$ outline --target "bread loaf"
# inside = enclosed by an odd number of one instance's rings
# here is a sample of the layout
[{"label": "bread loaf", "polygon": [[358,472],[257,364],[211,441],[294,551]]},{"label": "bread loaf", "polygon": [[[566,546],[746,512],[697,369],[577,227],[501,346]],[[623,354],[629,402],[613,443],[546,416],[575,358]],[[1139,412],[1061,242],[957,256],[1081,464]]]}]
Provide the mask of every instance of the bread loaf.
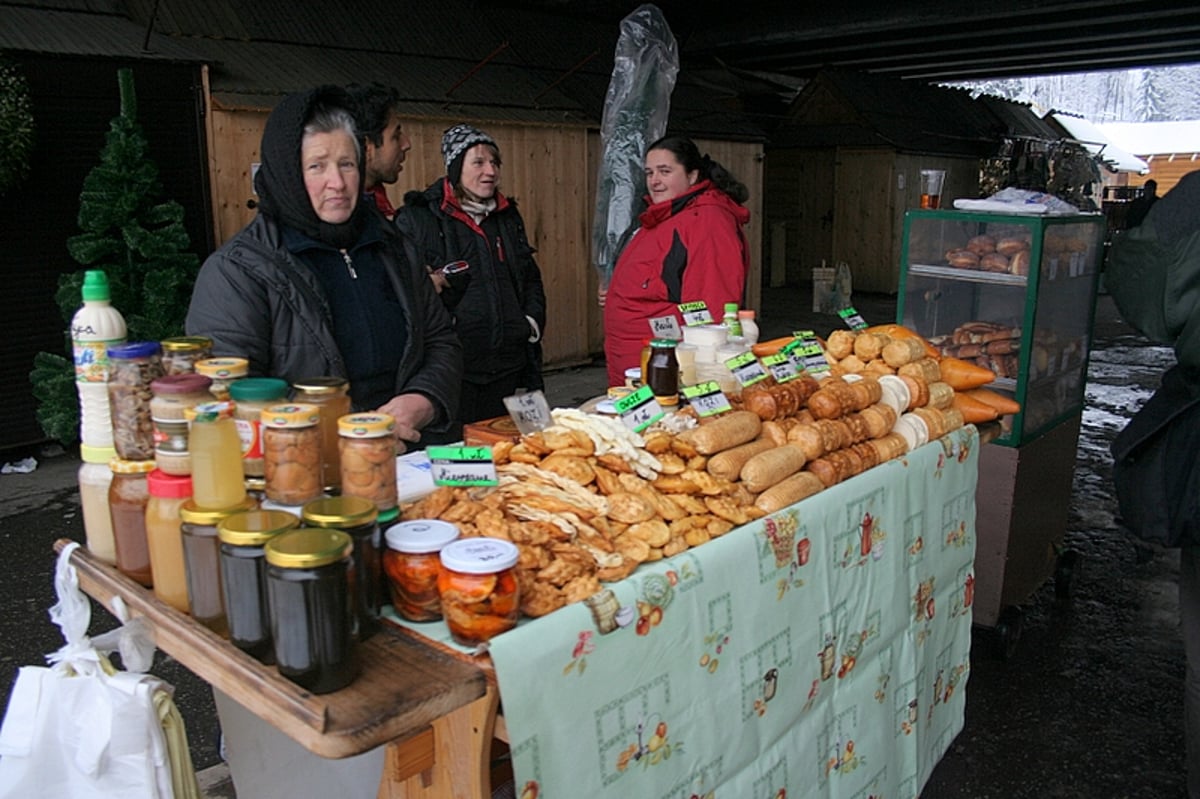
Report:
[{"label": "bread loaf", "polygon": [[803,468],[807,459],[801,448],[795,445],[785,444],[784,446],[774,447],[754,455],[745,463],[740,472],[741,481],[750,492],[757,493],[763,491]]},{"label": "bread loaf", "polygon": [[714,476],[728,480],[736,480],[740,474],[742,468],[753,456],[773,448],[777,445],[769,439],[762,438],[733,447],[712,456],[708,461],[706,467],[708,472]]},{"label": "bread loaf", "polygon": [[680,433],[678,437],[682,442],[692,447],[702,455],[711,455],[758,438],[763,420],[753,412],[744,410],[735,410],[724,414],[710,422]]},{"label": "bread loaf", "polygon": [[775,484],[757,497],[754,504],[757,508],[765,513],[773,513],[819,492],[825,487],[820,479],[810,472],[806,471],[801,471]]}]

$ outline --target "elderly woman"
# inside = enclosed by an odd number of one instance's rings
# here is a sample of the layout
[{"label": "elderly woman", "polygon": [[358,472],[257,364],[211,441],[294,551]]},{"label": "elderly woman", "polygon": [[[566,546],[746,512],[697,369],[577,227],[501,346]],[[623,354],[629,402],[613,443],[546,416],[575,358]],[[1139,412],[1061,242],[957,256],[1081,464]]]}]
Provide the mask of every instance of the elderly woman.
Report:
[{"label": "elderly woman", "polygon": [[260,208],[255,219],[206,260],[197,278],[186,322],[187,334],[211,337],[214,354],[248,357],[251,374],[281,377],[291,382],[307,376],[346,377],[354,409],[382,411],[396,417],[398,438],[408,442],[446,440],[454,433],[463,356],[448,316],[423,270],[408,262],[398,236],[385,220],[362,202],[363,161],[347,94],[338,87],[322,87],[285,97],[268,117],[261,144],[261,166],[254,180]]},{"label": "elderly woman", "polygon": [[501,161],[498,144],[488,134],[468,125],[455,125],[444,132],[441,149],[448,172],[423,192],[409,192],[393,221],[407,240],[413,257],[424,265],[450,313],[467,357],[462,388],[460,420],[470,422],[506,414],[503,399],[521,388],[542,389],[540,341],[545,322],[545,299],[541,275],[515,202],[498,191]]}]

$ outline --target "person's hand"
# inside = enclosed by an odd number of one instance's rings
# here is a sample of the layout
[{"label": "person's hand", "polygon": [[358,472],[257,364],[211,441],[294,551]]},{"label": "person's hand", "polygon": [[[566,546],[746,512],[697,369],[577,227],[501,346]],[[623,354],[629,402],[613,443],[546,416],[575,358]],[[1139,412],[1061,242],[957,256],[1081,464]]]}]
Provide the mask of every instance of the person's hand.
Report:
[{"label": "person's hand", "polygon": [[600,308],[604,308],[606,303],[607,292],[607,288],[603,287],[599,287],[597,293],[597,298],[598,304]]},{"label": "person's hand", "polygon": [[436,292],[439,294],[450,285],[445,275],[440,269],[436,270],[427,265],[427,270]]},{"label": "person's hand", "polygon": [[417,442],[420,437],[420,430],[432,421],[436,415],[436,410],[428,397],[420,394],[403,394],[394,397],[376,411],[391,415],[395,420],[396,424],[397,452],[401,454],[407,450],[404,442]]}]

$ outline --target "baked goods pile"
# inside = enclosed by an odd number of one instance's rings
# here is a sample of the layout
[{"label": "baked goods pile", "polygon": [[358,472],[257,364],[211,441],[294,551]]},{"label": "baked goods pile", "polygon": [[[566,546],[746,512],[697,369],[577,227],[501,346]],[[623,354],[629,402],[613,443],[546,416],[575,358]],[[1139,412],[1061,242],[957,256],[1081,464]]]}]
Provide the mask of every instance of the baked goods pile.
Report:
[{"label": "baked goods pile", "polygon": [[997,377],[1017,379],[1019,370],[1019,356],[1022,332],[1019,327],[981,321],[970,321],[956,327],[951,334],[929,338],[929,342],[944,356],[952,356],[972,361],[978,365],[994,372]]},{"label": "baked goods pile", "polygon": [[1029,275],[1031,243],[1029,237],[1021,235],[1000,237],[982,234],[971,237],[962,247],[949,249],[945,254],[945,258],[950,267],[1016,275]]}]

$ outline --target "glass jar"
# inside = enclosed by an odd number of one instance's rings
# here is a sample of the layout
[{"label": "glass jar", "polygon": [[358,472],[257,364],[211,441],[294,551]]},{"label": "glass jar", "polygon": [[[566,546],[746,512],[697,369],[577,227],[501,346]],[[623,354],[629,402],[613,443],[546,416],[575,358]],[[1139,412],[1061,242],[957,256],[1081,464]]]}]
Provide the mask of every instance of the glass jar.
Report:
[{"label": "glass jar", "polygon": [[82,464],[78,472],[81,506],[87,549],[97,558],[110,565],[115,565],[115,544],[108,497],[113,475],[109,463],[116,453],[111,447],[98,447],[80,444]]},{"label": "glass jar", "polygon": [[358,665],[354,650],[352,601],[350,586],[353,570],[351,552],[353,545],[349,535],[339,529],[303,528],[276,535],[264,547],[267,569],[268,596],[275,658],[279,673],[315,694],[329,693],[348,685],[358,675]]},{"label": "glass jar", "polygon": [[341,496],[315,500],[303,505],[302,520],[306,527],[339,529],[349,535],[353,543],[354,580],[353,587],[356,631],[360,640],[364,640],[376,631],[382,603],[383,576],[382,571],[380,529],[377,522],[378,511],[374,502],[369,499],[353,496]]},{"label": "glass jar", "polygon": [[146,510],[146,531],[154,593],[158,599],[184,613],[189,612],[189,608],[181,529],[180,508],[192,495],[191,477],[167,474],[158,468],[146,475],[149,498]]},{"label": "glass jar", "polygon": [[437,583],[442,612],[453,639],[464,646],[476,646],[516,626],[519,613],[519,592],[514,569],[519,555],[517,547],[509,541],[483,537],[457,539],[443,547],[439,554],[441,566]]},{"label": "glass jar", "polygon": [[443,547],[459,537],[459,530],[454,524],[438,520],[411,520],[398,523],[388,528],[385,535],[386,545],[383,555],[383,564],[388,583],[392,604],[397,614],[411,621],[420,622],[441,619],[442,613],[437,584],[440,567],[439,553]]},{"label": "glass jar", "polygon": [[154,458],[154,438],[151,407],[153,381],[163,375],[159,343],[153,342],[133,342],[109,347],[108,351],[110,368],[108,388],[115,449],[120,458],[128,460],[150,460]]},{"label": "glass jar", "polygon": [[395,435],[395,420],[391,415],[379,413],[359,413],[342,416],[337,423],[338,438],[337,445],[340,454],[341,474],[340,486],[343,495],[362,497],[372,500],[380,511],[396,508],[398,501],[398,493],[396,469],[397,449]]},{"label": "glass jar", "polygon": [[195,371],[195,362],[211,357],[212,341],[209,337],[195,336],[184,336],[168,338],[161,341],[162,353],[162,361],[165,374],[170,375],[189,374]]},{"label": "glass jar", "polygon": [[236,513],[254,509],[254,501],[247,497],[238,507],[211,510],[198,507],[194,500],[187,501],[180,508],[181,529],[186,579],[191,616],[197,621],[220,635],[226,635],[228,631],[220,571],[218,525],[224,519]]},{"label": "glass jar", "polygon": [[288,390],[288,382],[275,378],[251,377],[233,381],[229,386],[230,396],[235,403],[235,422],[240,440],[243,474],[249,478],[262,478],[264,474],[262,442],[261,411],[286,399]]},{"label": "glass jar", "polygon": [[264,458],[265,496],[270,500],[286,505],[300,505],[320,497],[323,492],[321,450],[320,409],[313,404],[285,404],[267,407],[261,413]]},{"label": "glass jar", "polygon": [[212,381],[207,377],[195,374],[177,374],[162,376],[152,382],[151,410],[155,445],[155,460],[158,468],[169,474],[185,476],[191,474],[191,465],[188,447],[188,425],[184,410],[212,400],[209,390]]},{"label": "glass jar", "polygon": [[246,494],[241,467],[241,453],[239,439],[233,417],[234,408],[231,402],[213,401],[184,410],[191,424],[189,442],[194,499],[200,507],[214,509],[233,507],[245,500]]},{"label": "glass jar", "polygon": [[210,388],[211,396],[218,400],[226,400],[231,399],[229,387],[232,382],[248,375],[248,360],[240,357],[225,357],[223,358],[211,358],[200,360],[195,363],[195,372],[208,377],[212,382]]},{"label": "glass jar", "polygon": [[294,393],[293,398],[296,402],[317,405],[320,410],[322,473],[323,484],[327,490],[335,491],[341,487],[340,451],[338,445],[339,430],[338,419],[351,412],[351,401],[348,394],[349,382],[343,378],[333,377],[313,377],[293,382]]},{"label": "glass jar", "polygon": [[114,457],[109,464],[113,477],[109,490],[108,500],[114,538],[115,562],[117,569],[142,585],[148,588],[153,584],[146,525],[146,510],[149,497],[147,481],[147,474],[155,468],[153,460],[129,460]]},{"label": "glass jar", "polygon": [[234,645],[264,663],[273,663],[274,657],[270,628],[270,616],[267,596],[266,563],[262,547],[275,536],[299,526],[301,520],[293,514],[277,510],[252,510],[229,515],[218,523],[220,573],[223,599],[230,639]]},{"label": "glass jar", "polygon": [[651,341],[651,352],[647,365],[647,382],[660,405],[677,405],[679,401],[679,367],[675,349],[677,341],[666,338],[658,338]]}]

